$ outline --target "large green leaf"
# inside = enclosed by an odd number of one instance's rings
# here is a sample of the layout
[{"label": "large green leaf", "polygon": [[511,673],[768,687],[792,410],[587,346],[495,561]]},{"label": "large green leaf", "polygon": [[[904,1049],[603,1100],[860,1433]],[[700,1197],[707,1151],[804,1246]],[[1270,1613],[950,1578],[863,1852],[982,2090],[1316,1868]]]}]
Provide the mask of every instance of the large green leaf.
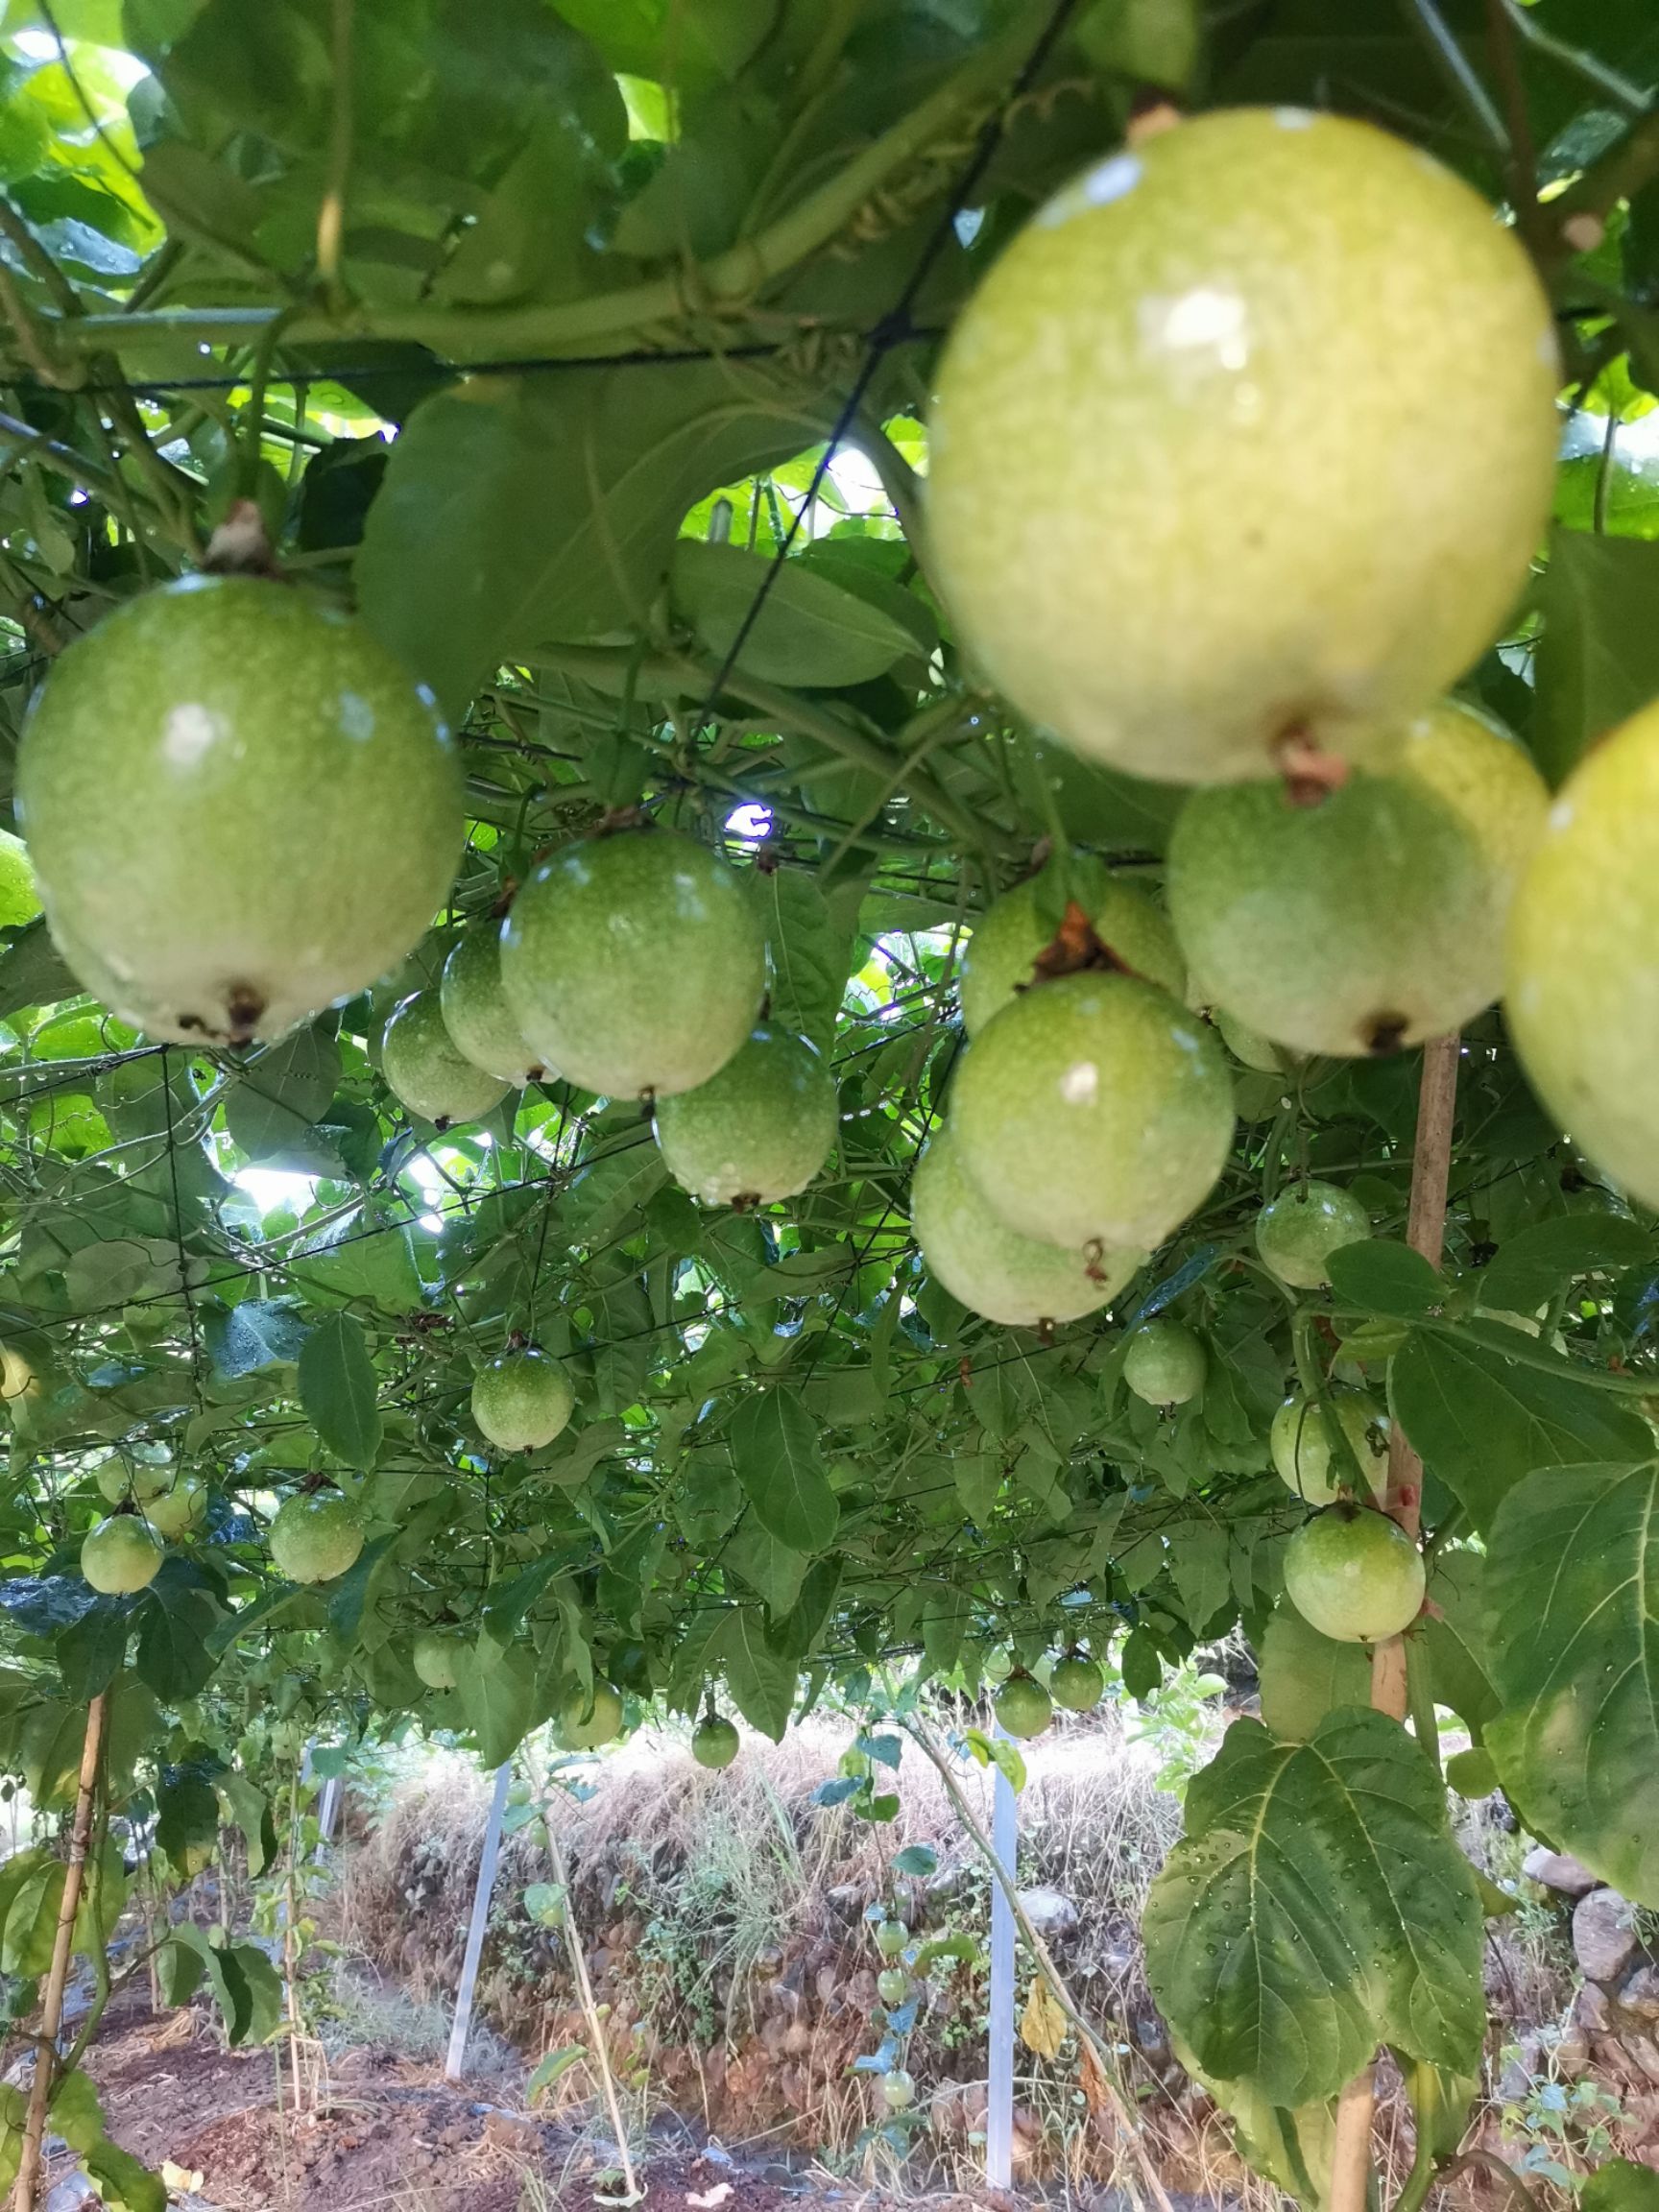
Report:
[{"label": "large green leaf", "polygon": [[1537,1222],[1505,1238],[1479,1278],[1481,1306],[1529,1316],[1569,1281],[1586,1273],[1623,1269],[1654,1259],[1655,1247],[1651,1231],[1629,1217],[1608,1213],[1582,1213]]},{"label": "large green leaf", "polygon": [[484,1765],[494,1767],[511,1757],[539,1718],[534,1652],[517,1644],[484,1663],[474,1647],[463,1646],[456,1650],[457,1698]]},{"label": "large green leaf", "polygon": [[[1618,1398],[1582,1380],[1568,1360],[1552,1360],[1534,1340],[1523,1340],[1528,1364],[1468,1339],[1416,1330],[1390,1367],[1390,1398],[1393,1411],[1427,1468],[1459,1499],[1477,1528],[1487,1528],[1506,1491],[1534,1469],[1639,1455],[1650,1436],[1645,1423]],[[1550,1360],[1548,1371],[1530,1361]]]},{"label": "large green leaf", "polygon": [[780,1654],[766,1640],[764,1615],[755,1606],[739,1606],[728,1611],[716,1643],[709,1645],[710,1659],[718,1649],[731,1697],[745,1719],[775,1742],[781,1739],[793,1707],[797,1685],[795,1662]]},{"label": "large green leaf", "polygon": [[1153,1887],[1143,1922],[1149,1979],[1162,2008],[1207,2072],[1225,2081],[1241,2080],[1271,2104],[1294,2107],[1335,2093],[1382,2042],[1437,2063],[1467,2068],[1479,2051],[1483,2024],[1480,1978],[1482,1926],[1475,1877],[1450,1835],[1440,1779],[1416,1744],[1384,1714],[1350,1708],[1328,1715],[1306,1743],[1277,1743],[1259,1722],[1236,1721],[1215,1760],[1189,1786],[1186,1835]]},{"label": "large green leaf", "polygon": [[644,620],[668,566],[681,518],[703,493],[813,444],[827,427],[815,409],[758,373],[710,364],[573,371],[548,378],[478,377],[423,404],[394,445],[385,482],[373,504],[355,571],[364,615],[382,639],[433,687],[447,713],[458,717],[485,677],[511,655],[532,658],[540,645],[596,637]]},{"label": "large green leaf", "polygon": [[816,1426],[798,1399],[785,1388],[773,1388],[742,1401],[733,1421],[731,1442],[733,1467],[760,1523],[782,1544],[805,1554],[824,1551],[833,1541],[839,1521],[839,1507],[821,1462]]},{"label": "large green leaf", "polygon": [[1433,1700],[1455,1713],[1478,1742],[1499,1704],[1490,1677],[1490,1656],[1485,1619],[1485,1559],[1479,1551],[1461,1548],[1439,1551],[1432,1559],[1429,1583],[1430,1605],[1417,1632],[1429,1669]]},{"label": "large green leaf", "polygon": [[362,1324],[350,1313],[333,1313],[315,1327],[305,1339],[299,1358],[299,1387],[302,1407],[325,1445],[341,1459],[363,1471],[373,1466],[383,1431],[375,1376]]},{"label": "large green leaf", "polygon": [[202,1312],[204,1339],[217,1374],[227,1382],[265,1368],[297,1362],[308,1333],[303,1319],[288,1306],[275,1301],[250,1300],[228,1308],[209,1304]]},{"label": "large green leaf", "polygon": [[1507,1791],[1533,1832],[1573,1852],[1623,1894],[1640,1903],[1659,1906],[1659,1715],[1653,1688],[1659,1662],[1659,1461],[1545,1469],[1531,1476],[1507,1496],[1490,1532],[1485,1572],[1486,1619],[1491,1675],[1503,1709],[1485,1726],[1484,1739]]},{"label": "large green leaf", "polygon": [[312,1125],[321,1119],[333,1097],[340,1078],[341,1055],[336,1040],[317,1028],[303,1028],[249,1060],[225,1104],[226,1130],[250,1160],[292,1166],[301,1171],[313,1166],[316,1156]]}]

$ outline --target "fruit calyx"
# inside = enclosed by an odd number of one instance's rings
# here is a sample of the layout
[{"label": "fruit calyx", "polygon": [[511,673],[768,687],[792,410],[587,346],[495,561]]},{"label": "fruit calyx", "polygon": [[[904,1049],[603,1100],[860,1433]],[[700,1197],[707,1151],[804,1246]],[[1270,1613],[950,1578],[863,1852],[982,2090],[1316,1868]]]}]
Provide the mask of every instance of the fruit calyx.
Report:
[{"label": "fruit calyx", "polygon": [[1076,901],[1069,899],[1056,936],[1035,958],[1031,983],[1017,988],[1030,989],[1040,982],[1084,972],[1101,972],[1134,975],[1139,974],[1101,939],[1085,908]]},{"label": "fruit calyx", "polygon": [[255,500],[241,498],[233,500],[211,535],[201,565],[203,571],[208,574],[252,576],[284,584],[290,581],[276,564],[263,515]]},{"label": "fruit calyx", "polygon": [[1348,780],[1351,764],[1341,757],[1324,752],[1310,735],[1307,722],[1299,719],[1284,729],[1271,749],[1284,781],[1284,793],[1287,805],[1306,807],[1320,805]]}]

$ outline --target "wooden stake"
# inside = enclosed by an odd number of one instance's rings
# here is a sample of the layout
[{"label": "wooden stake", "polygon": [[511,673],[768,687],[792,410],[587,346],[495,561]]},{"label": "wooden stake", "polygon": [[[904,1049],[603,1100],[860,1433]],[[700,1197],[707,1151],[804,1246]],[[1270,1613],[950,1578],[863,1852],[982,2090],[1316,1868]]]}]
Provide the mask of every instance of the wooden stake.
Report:
[{"label": "wooden stake", "polygon": [[542,1804],[548,1852],[554,1878],[561,1891],[563,1927],[580,2007],[588,2032],[593,2063],[599,2075],[622,2166],[625,2195],[621,2201],[630,2205],[642,2201],[610,2059],[604,2023],[598,2013],[588,1970],[565,1865],[554,1823],[550,1793],[543,1791]]},{"label": "wooden stake", "polygon": [[102,1694],[91,1701],[88,1709],[62,1897],[41,2011],[35,2070],[12,2199],[13,2212],[34,2212],[39,2182],[46,2117],[57,2072],[57,2039],[61,2025],[64,1993],[92,1827],[108,1702]]},{"label": "wooden stake", "polygon": [[[1430,1042],[1424,1048],[1407,1237],[1407,1243],[1437,1268],[1442,1258],[1460,1039],[1455,1034]],[[1370,2065],[1346,2085],[1337,2104],[1329,2212],[1366,2212],[1374,2106],[1374,2070]],[[1423,1465],[1396,1422],[1390,1432],[1385,1508],[1414,1540],[1419,1530]],[[1372,1654],[1371,1705],[1404,1723],[1407,1709],[1407,1659],[1403,1636],[1379,1642]]]}]

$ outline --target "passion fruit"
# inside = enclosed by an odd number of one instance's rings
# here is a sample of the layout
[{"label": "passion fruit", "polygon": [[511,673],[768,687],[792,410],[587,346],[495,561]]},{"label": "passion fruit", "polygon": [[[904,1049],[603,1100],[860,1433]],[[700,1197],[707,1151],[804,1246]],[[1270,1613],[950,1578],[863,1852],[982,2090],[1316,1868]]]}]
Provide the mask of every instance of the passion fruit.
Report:
[{"label": "passion fruit", "polygon": [[397,1006],[387,1024],[382,1041],[382,1070],[389,1087],[411,1114],[444,1128],[479,1119],[508,1095],[509,1085],[480,1069],[458,1049],[445,1024],[439,992],[427,989],[409,996]]},{"label": "passion fruit", "polygon": [[562,1744],[572,1750],[594,1750],[613,1741],[622,1732],[623,1707],[621,1696],[610,1683],[597,1679],[589,1697],[579,1693],[567,1700],[556,1718],[556,1732]]},{"label": "passion fruit", "polygon": [[[1322,1506],[1334,1503],[1347,1475],[1334,1453],[1321,1413],[1299,1390],[1286,1399],[1275,1414],[1270,1428],[1270,1453],[1281,1479],[1310,1505]],[[1386,1489],[1389,1421],[1384,1409],[1367,1393],[1339,1389],[1332,1394],[1331,1405],[1374,1495],[1381,1499]]]},{"label": "passion fruit", "polygon": [[1190,1328],[1169,1316],[1157,1316],[1135,1329],[1126,1349],[1122,1371],[1126,1386],[1143,1402],[1158,1407],[1173,1407],[1190,1402],[1202,1392],[1209,1360],[1204,1344]]},{"label": "passion fruit", "polygon": [[365,1538],[361,1518],[354,1503],[338,1494],[322,1490],[290,1496],[279,1507],[268,1532],[271,1554],[278,1572],[295,1583],[311,1584],[333,1580],[348,1572],[360,1555]]},{"label": "passion fruit", "polygon": [[[963,1022],[969,1036],[974,1038],[1004,1004],[1037,980],[1036,962],[1057,933],[1042,920],[1040,880],[1032,878],[998,897],[974,926],[964,954],[960,989]],[[1086,885],[1089,921],[1103,948],[1123,967],[1181,998],[1186,993],[1186,968],[1169,921],[1143,892],[1102,872]]]},{"label": "passion fruit", "polygon": [[838,1129],[834,1077],[817,1048],[804,1038],[762,1027],[708,1082],[658,1101],[654,1133],[675,1182],[705,1205],[747,1208],[776,1203],[802,1191],[824,1166]]},{"label": "passion fruit", "polygon": [[463,1640],[453,1632],[437,1628],[428,1628],[416,1635],[411,1651],[411,1663],[418,1677],[427,1688],[441,1692],[453,1691],[457,1686],[459,1675],[457,1661]]},{"label": "passion fruit", "polygon": [[1053,1707],[1049,1692],[1032,1676],[1022,1670],[1011,1674],[996,1695],[993,1702],[997,1720],[1007,1735],[1022,1740],[1030,1740],[1042,1734],[1051,1723]]},{"label": "passion fruit", "polygon": [[1373,1642],[1404,1632],[1421,1612],[1426,1587],[1425,1566],[1418,1547],[1389,1515],[1371,1508],[1337,1503],[1310,1519],[1291,1537],[1284,1557],[1285,1588],[1299,1612],[1320,1633],[1340,1642]]},{"label": "passion fruit", "polygon": [[1051,1670],[1049,1688],[1053,1703],[1062,1710],[1077,1713],[1091,1711],[1099,1703],[1104,1688],[1104,1672],[1097,1664],[1079,1653],[1071,1652],[1060,1659]]},{"label": "passion fruit", "polygon": [[1255,1232],[1258,1250],[1265,1265],[1285,1283],[1299,1289],[1329,1286],[1328,1263],[1331,1253],[1348,1244],[1367,1239],[1372,1232],[1369,1217],[1361,1202],[1347,1190],[1317,1179],[1309,1179],[1277,1195],[1258,1215]]},{"label": "passion fruit", "polygon": [[729,1719],[710,1712],[697,1726],[691,1740],[691,1754],[699,1766],[711,1770],[721,1770],[730,1767],[737,1756],[740,1746],[739,1731]]},{"label": "passion fruit", "polygon": [[565,1429],[575,1405],[575,1392],[563,1363],[538,1348],[509,1351],[479,1370],[471,1386],[470,1405],[472,1417],[488,1441],[503,1452],[524,1452],[540,1449],[551,1442]]},{"label": "passion fruit", "polygon": [[501,980],[501,925],[493,917],[469,928],[445,960],[440,983],[440,1001],[445,1029],[456,1049],[476,1068],[515,1090],[547,1074],[521,1036]]},{"label": "passion fruit", "polygon": [[82,1575],[94,1590],[106,1595],[130,1595],[150,1586],[158,1572],[165,1552],[161,1537],[148,1522],[132,1514],[117,1514],[101,1521],[83,1540],[80,1556]]}]

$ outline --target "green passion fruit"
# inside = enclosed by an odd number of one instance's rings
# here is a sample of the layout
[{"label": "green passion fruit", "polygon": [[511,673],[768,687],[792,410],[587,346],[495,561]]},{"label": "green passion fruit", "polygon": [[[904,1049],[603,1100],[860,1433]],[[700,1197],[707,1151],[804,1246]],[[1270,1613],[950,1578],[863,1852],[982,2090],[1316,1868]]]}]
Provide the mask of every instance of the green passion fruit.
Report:
[{"label": "green passion fruit", "polygon": [[[1285,1401],[1273,1417],[1270,1431],[1270,1451],[1275,1468],[1286,1484],[1310,1505],[1321,1506],[1334,1503],[1348,1472],[1334,1455],[1321,1412],[1299,1390]],[[1386,1413],[1374,1398],[1363,1392],[1342,1390],[1332,1393],[1331,1406],[1374,1495],[1381,1498],[1386,1487],[1389,1422]]]},{"label": "green passion fruit", "polygon": [[154,1581],[162,1562],[164,1548],[160,1536],[148,1522],[132,1514],[116,1514],[102,1521],[84,1538],[79,1558],[83,1576],[93,1589],[104,1595],[130,1595],[147,1587]]},{"label": "green passion fruit", "polygon": [[493,918],[470,926],[456,945],[445,964],[440,983],[440,999],[445,1026],[455,1047],[472,1066],[511,1088],[520,1088],[547,1073],[522,1037],[505,993],[500,971],[501,925]]},{"label": "green passion fruit", "polygon": [[397,1006],[388,1022],[382,1042],[382,1070],[389,1087],[410,1113],[444,1128],[479,1119],[508,1095],[509,1085],[482,1070],[458,1049],[445,1024],[439,991],[427,990],[412,994]]},{"label": "green passion fruit", "polygon": [[1370,1238],[1370,1219],[1361,1202],[1340,1187],[1310,1178],[1279,1194],[1259,1214],[1254,1234],[1262,1261],[1280,1280],[1296,1288],[1317,1288],[1329,1286],[1328,1262],[1331,1253],[1348,1244]]},{"label": "green passion fruit", "polygon": [[623,1707],[621,1696],[610,1683],[596,1679],[589,1696],[577,1693],[562,1708],[556,1719],[556,1732],[562,1743],[572,1750],[594,1750],[612,1742],[622,1732]]},{"label": "green passion fruit", "polygon": [[1294,785],[1241,783],[1195,793],[1182,808],[1168,845],[1168,893],[1171,916],[1198,989],[1262,1035],[1298,1052],[1358,1057],[1397,1049],[1458,1028],[1500,995],[1505,925],[1518,876],[1544,825],[1549,797],[1543,780],[1518,744],[1468,709],[1447,704],[1412,726],[1398,767],[1384,774],[1356,770],[1336,788],[1309,799]]},{"label": "green passion fruit", "polygon": [[658,1101],[654,1128],[664,1161],[677,1183],[704,1205],[746,1208],[779,1202],[803,1190],[823,1166],[836,1138],[837,1099],[832,1072],[815,1046],[801,1036],[761,1028],[707,1082]]},{"label": "green passion fruit", "polygon": [[765,947],[761,926],[743,878],[709,849],[684,834],[661,829],[637,829],[574,842],[543,860],[517,896],[502,933],[501,973],[510,1006],[529,1047],[574,1084],[606,1096],[666,1096],[704,1085],[737,1053],[752,1031],[765,986]]},{"label": "green passion fruit", "polygon": [[699,1766],[711,1770],[721,1770],[730,1767],[737,1756],[740,1746],[739,1732],[730,1719],[710,1713],[696,1726],[691,1741],[691,1754]]},{"label": "green passion fruit", "polygon": [[150,1501],[145,1509],[149,1522],[163,1539],[170,1542],[180,1540],[201,1527],[205,1519],[208,1503],[208,1486],[200,1477],[183,1475],[168,1489]]},{"label": "green passion fruit", "polygon": [[1122,1373],[1127,1387],[1144,1402],[1157,1407],[1172,1407],[1190,1402],[1203,1390],[1209,1359],[1203,1342],[1185,1324],[1166,1316],[1158,1316],[1141,1325],[1131,1335],[1125,1354]]},{"label": "green passion fruit", "polygon": [[471,1386],[470,1407],[474,1421],[488,1441],[503,1452],[535,1451],[553,1441],[565,1428],[575,1406],[575,1393],[563,1363],[537,1348],[507,1352],[478,1371]]},{"label": "green passion fruit", "polygon": [[1186,1219],[1212,1190],[1228,1155],[1234,1125],[1232,1092],[1222,1049],[1209,1026],[1157,987],[1124,974],[1085,972],[1042,983],[1004,1005],[971,1046],[956,1078],[950,1120],[966,1169],[998,1217],[1024,1237],[1070,1248],[1153,1249]]},{"label": "green passion fruit", "polygon": [[1052,1669],[1049,1681],[1049,1692],[1055,1706],[1066,1711],[1079,1713],[1093,1710],[1099,1703],[1104,1688],[1104,1672],[1096,1663],[1073,1651],[1061,1658]]},{"label": "green passion fruit", "polygon": [[360,1555],[365,1538],[361,1518],[354,1504],[337,1492],[318,1491],[290,1496],[279,1507],[268,1532],[272,1558],[280,1573],[295,1583],[311,1584],[332,1580],[347,1573]]},{"label": "green passion fruit", "polygon": [[310,1014],[363,990],[409,952],[446,896],[463,840],[462,778],[429,699],[358,622],[299,589],[252,578],[194,576],[130,599],[59,657],[32,709],[18,757],[18,807],[55,943],[85,989],[151,1037],[198,1044],[278,1036]]},{"label": "green passion fruit", "polygon": [[997,1720],[1007,1735],[1022,1740],[1029,1740],[1042,1734],[1052,1721],[1053,1704],[1049,1692],[1034,1677],[1022,1671],[1015,1671],[998,1690],[993,1701]]},{"label": "green passion fruit", "polygon": [[965,1167],[952,1130],[948,1123],[936,1130],[913,1174],[911,1193],[912,1225],[928,1273],[973,1311],[1005,1326],[1030,1328],[1073,1320],[1105,1305],[1119,1292],[1143,1262],[1142,1253],[1103,1250],[1095,1257],[1023,1236],[1003,1224]]},{"label": "green passion fruit", "polygon": [[1425,1567],[1419,1548],[1389,1516],[1376,1509],[1339,1503],[1315,1515],[1292,1535],[1284,1558],[1285,1586],[1293,1604],[1313,1628],[1338,1642],[1374,1642],[1403,1632],[1418,1617],[1426,1592]]},{"label": "green passion fruit", "polygon": [[[1090,168],[1055,196],[1002,252],[953,327],[934,386],[926,497],[933,560],[964,646],[1022,712],[1082,756],[1145,776],[1200,783],[1267,774],[1288,741],[1360,759],[1387,756],[1396,724],[1426,707],[1490,641],[1524,583],[1551,504],[1557,446],[1558,358],[1549,302],[1520,240],[1467,185],[1416,148],[1358,121],[1282,108],[1231,108],[1188,120]],[[1445,302],[1455,298],[1484,373],[1455,394],[1442,371]]]},{"label": "green passion fruit", "polygon": [[[1003,1005],[1037,979],[1036,963],[1058,930],[1042,918],[1042,878],[1033,878],[998,898],[974,926],[963,958],[960,998],[964,1025],[970,1038],[975,1036]],[[1094,934],[1122,967],[1182,998],[1186,993],[1186,968],[1169,921],[1142,891],[1107,876],[1102,868],[1079,886]]]},{"label": "green passion fruit", "polygon": [[444,1692],[455,1689],[459,1678],[457,1662],[463,1640],[455,1632],[430,1627],[419,1633],[412,1644],[411,1660],[415,1672],[423,1685],[435,1691]]}]

